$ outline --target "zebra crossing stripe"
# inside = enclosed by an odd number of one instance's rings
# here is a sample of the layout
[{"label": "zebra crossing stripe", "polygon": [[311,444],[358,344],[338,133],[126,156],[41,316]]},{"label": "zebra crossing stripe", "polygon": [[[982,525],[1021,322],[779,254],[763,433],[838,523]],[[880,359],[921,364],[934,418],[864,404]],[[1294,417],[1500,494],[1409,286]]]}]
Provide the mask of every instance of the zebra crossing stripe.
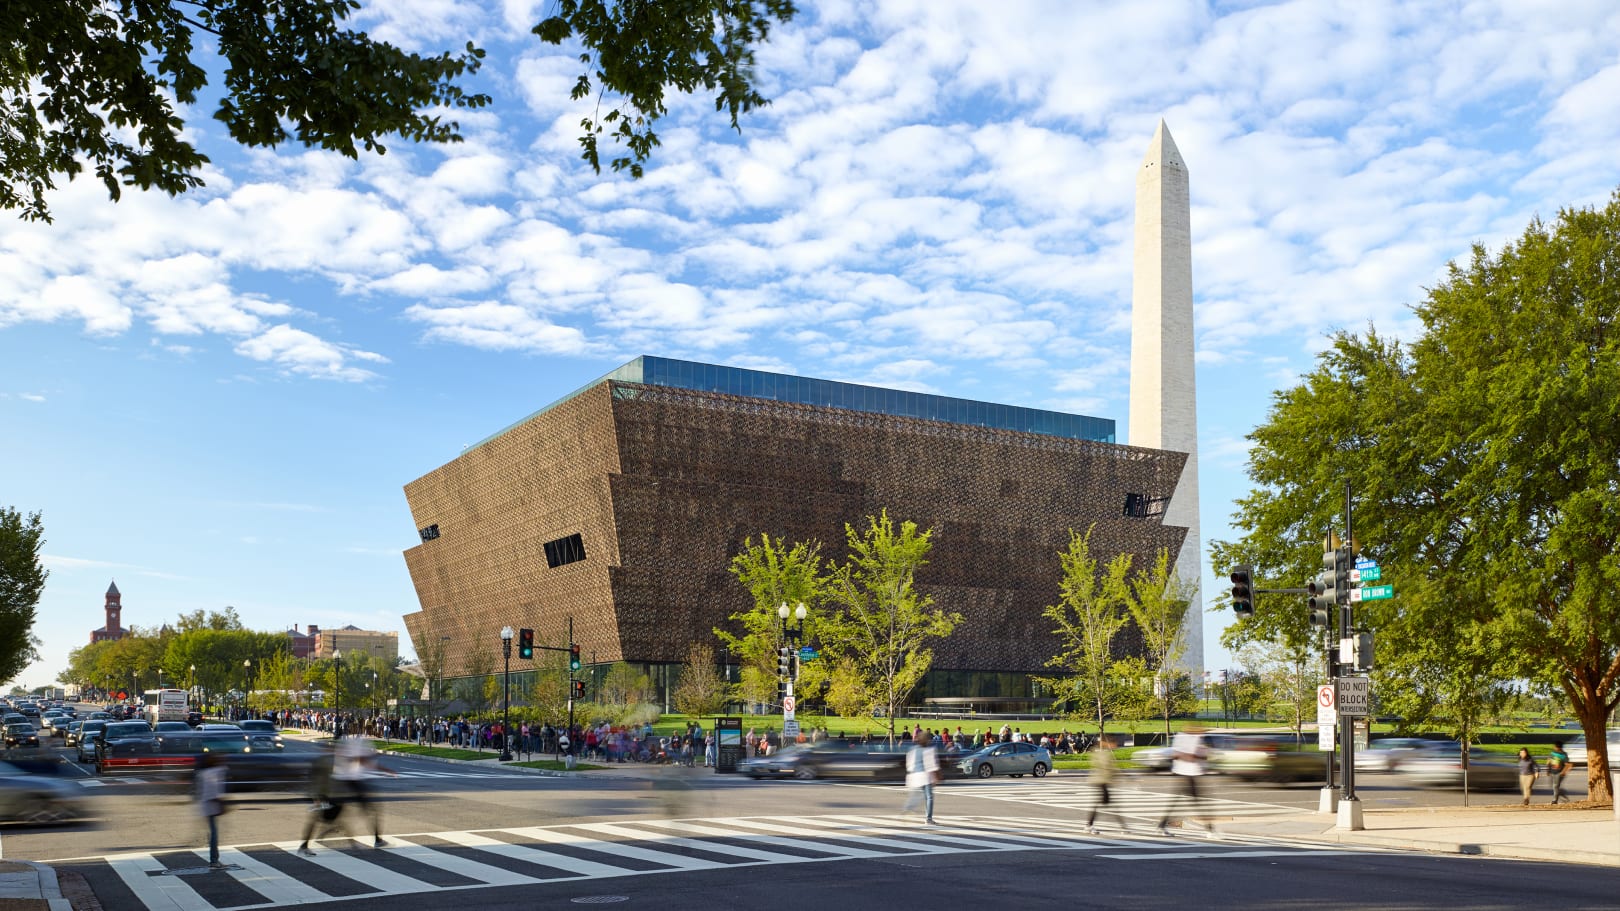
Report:
[{"label": "zebra crossing stripe", "polygon": [[[406,894],[432,887],[428,884],[385,867],[365,861],[339,850],[328,848],[317,851],[315,857],[305,859],[342,876],[370,886],[383,894]],[[298,842],[285,841],[273,843],[275,847],[290,852],[295,852]]]},{"label": "zebra crossing stripe", "polygon": [[[646,821],[639,824],[664,828],[675,828],[684,833],[743,840],[753,843],[820,852],[837,857],[854,858],[871,858],[891,856],[884,852],[867,850],[855,847],[774,835],[756,833],[742,829],[722,829],[682,820],[678,821]],[[743,820],[734,820],[733,824],[743,823]]]},{"label": "zebra crossing stripe", "polygon": [[592,877],[605,877],[623,875],[632,872],[623,868],[545,850],[536,846],[518,845],[475,833],[465,832],[434,832],[433,837],[461,846],[507,858],[551,867],[568,871],[577,876],[560,876],[552,879],[573,879],[579,876]]},{"label": "zebra crossing stripe", "polygon": [[617,856],[650,862],[685,870],[706,870],[729,866],[723,863],[652,850],[617,842],[599,841],[549,829],[533,827],[505,830],[510,834],[542,842],[592,850]]},{"label": "zebra crossing stripe", "polygon": [[[952,821],[932,829],[902,826],[890,820],[868,817],[848,817],[881,831],[925,837],[948,837],[989,849],[1006,849],[1011,844],[1042,848],[1081,849],[1119,847],[1141,847],[1139,842],[1104,839],[1059,827],[1051,827],[1059,830],[1035,835],[1007,832],[989,826],[979,827],[968,826]],[[1040,828],[1031,827],[1019,831],[1040,833]]]},{"label": "zebra crossing stripe", "polygon": [[499,867],[482,863],[394,837],[384,838],[390,855],[408,858],[492,886],[529,884],[535,882],[535,878]]},{"label": "zebra crossing stripe", "polygon": [[580,824],[573,828],[625,837],[646,839],[650,837],[659,846],[667,845],[678,846],[714,853],[720,853],[749,859],[753,861],[782,863],[802,860],[798,855],[785,854],[704,841],[679,835],[665,835],[640,831],[609,823]]},{"label": "zebra crossing stripe", "polygon": [[165,872],[169,869],[148,852],[108,856],[105,860],[130,890],[149,911],[202,911],[213,908],[178,877],[151,874]]},{"label": "zebra crossing stripe", "polygon": [[258,860],[237,848],[225,847],[220,850],[221,862],[239,866],[246,875],[233,877],[274,904],[301,904],[331,900],[331,896],[305,884]]}]

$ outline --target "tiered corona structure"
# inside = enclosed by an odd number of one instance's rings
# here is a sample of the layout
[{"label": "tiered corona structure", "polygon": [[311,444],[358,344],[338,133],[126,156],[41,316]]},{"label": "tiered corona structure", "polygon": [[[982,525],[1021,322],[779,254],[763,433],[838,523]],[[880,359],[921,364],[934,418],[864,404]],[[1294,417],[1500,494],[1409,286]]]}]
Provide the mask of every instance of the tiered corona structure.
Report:
[{"label": "tiered corona structure", "polygon": [[1116,445],[1113,421],[644,356],[479,444],[404,489],[422,541],[404,554],[423,609],[404,618],[419,651],[448,637],[448,676],[464,673],[478,643],[494,643],[502,625],[536,629],[542,642],[561,643],[571,617],[575,639],[595,661],[679,662],[692,642],[714,642],[713,629],[750,605],[750,596],[728,569],[747,539],[820,540],[825,557],[844,559],[845,528],[881,511],[935,530],[933,552],[916,581],[940,606],[964,615],[956,633],[937,644],[930,696],[950,696],[947,671],[1018,675],[1042,673],[1059,648],[1043,609],[1058,598],[1059,560],[1070,531],[1094,527],[1093,554],[1103,562],[1124,551],[1147,560],[1161,548],[1180,549],[1185,529],[1122,513],[1127,494],[1166,499],[1175,488],[1186,457],[1181,453]]}]

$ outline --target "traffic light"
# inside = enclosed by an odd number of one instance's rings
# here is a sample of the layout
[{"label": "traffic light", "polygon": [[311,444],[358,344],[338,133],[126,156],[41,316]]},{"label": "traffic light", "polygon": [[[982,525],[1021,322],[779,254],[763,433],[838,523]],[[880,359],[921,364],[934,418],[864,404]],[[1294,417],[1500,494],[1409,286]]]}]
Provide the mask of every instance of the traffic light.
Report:
[{"label": "traffic light", "polygon": [[1233,613],[1239,617],[1253,617],[1254,607],[1254,593],[1252,581],[1253,567],[1248,565],[1239,565],[1232,570],[1230,577],[1232,583],[1231,594]]},{"label": "traffic light", "polygon": [[581,680],[571,680],[571,698],[578,700],[584,698],[585,692],[585,682]]},{"label": "traffic light", "polygon": [[576,643],[569,645],[569,667],[571,672],[577,671],[581,669],[580,646]]},{"label": "traffic light", "polygon": [[527,660],[532,660],[534,656],[534,630],[525,628],[519,630],[519,658]]},{"label": "traffic light", "polygon": [[[1334,554],[1334,586],[1341,602],[1348,602],[1350,586],[1350,572],[1354,559],[1351,545],[1345,545],[1336,550]],[[1326,565],[1326,556],[1323,563]]]},{"label": "traffic light", "polygon": [[1336,549],[1324,553],[1322,557],[1324,570],[1321,574],[1307,584],[1308,604],[1311,614],[1311,625],[1319,627],[1327,627],[1331,625],[1332,611],[1337,602],[1339,590],[1336,585],[1340,551]]},{"label": "traffic light", "polygon": [[785,678],[791,676],[791,649],[787,646],[783,646],[778,650],[779,660],[779,676]]}]

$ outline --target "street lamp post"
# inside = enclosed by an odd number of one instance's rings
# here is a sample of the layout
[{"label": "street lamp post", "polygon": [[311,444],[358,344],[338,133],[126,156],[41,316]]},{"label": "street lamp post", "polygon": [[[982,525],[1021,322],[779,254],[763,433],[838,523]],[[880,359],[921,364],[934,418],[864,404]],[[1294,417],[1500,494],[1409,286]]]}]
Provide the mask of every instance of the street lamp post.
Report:
[{"label": "street lamp post", "polygon": [[242,708],[244,716],[248,715],[251,686],[251,660],[246,658],[243,660],[244,678],[244,684]]},{"label": "street lamp post", "polygon": [[513,756],[510,750],[510,662],[511,648],[514,631],[512,627],[506,626],[500,630],[504,663],[503,706],[502,749],[498,762],[512,762]]},{"label": "street lamp post", "polygon": [[196,697],[194,680],[195,670],[195,664],[191,664],[188,669],[188,706],[192,704]]},{"label": "street lamp post", "polygon": [[334,685],[334,739],[342,737],[341,724],[341,664],[342,654],[340,649],[334,648],[333,657],[335,662]]},{"label": "street lamp post", "polygon": [[796,623],[789,625],[790,610],[786,602],[782,602],[778,609],[784,650],[780,669],[783,677],[783,745],[787,744],[789,736],[797,736],[796,707],[794,697],[794,688],[798,667],[798,659],[795,653],[802,636],[807,610],[803,603],[799,602],[791,613]]}]

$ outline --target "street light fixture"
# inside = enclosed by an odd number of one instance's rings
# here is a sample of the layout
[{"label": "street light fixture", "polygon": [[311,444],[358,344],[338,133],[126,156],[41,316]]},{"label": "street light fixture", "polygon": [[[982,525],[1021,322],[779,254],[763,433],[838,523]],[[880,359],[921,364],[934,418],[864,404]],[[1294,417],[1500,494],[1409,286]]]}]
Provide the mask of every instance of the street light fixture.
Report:
[{"label": "street light fixture", "polygon": [[244,715],[246,715],[249,709],[249,700],[251,689],[251,660],[246,658],[243,662],[244,675],[243,708]]},{"label": "street light fixture", "polygon": [[498,762],[510,762],[513,758],[510,748],[510,720],[509,716],[510,700],[510,661],[512,642],[514,631],[511,626],[504,626],[500,632],[504,663],[503,706],[502,749]]},{"label": "street light fixture", "polygon": [[188,706],[194,700],[196,695],[195,690],[194,677],[196,668],[195,664],[191,664],[188,669]]},{"label": "street light fixture", "polygon": [[342,654],[340,649],[334,648],[333,653],[333,658],[336,664],[334,676],[334,739],[340,738],[342,734],[341,727],[341,666]]},{"label": "street light fixture", "polygon": [[794,694],[794,684],[798,672],[797,644],[801,641],[807,609],[801,601],[790,613],[796,623],[789,624],[790,610],[786,602],[782,602],[778,609],[783,646],[779,649],[779,674],[782,681],[780,691],[784,717],[784,743],[789,732],[790,723],[797,724],[789,701]]}]

